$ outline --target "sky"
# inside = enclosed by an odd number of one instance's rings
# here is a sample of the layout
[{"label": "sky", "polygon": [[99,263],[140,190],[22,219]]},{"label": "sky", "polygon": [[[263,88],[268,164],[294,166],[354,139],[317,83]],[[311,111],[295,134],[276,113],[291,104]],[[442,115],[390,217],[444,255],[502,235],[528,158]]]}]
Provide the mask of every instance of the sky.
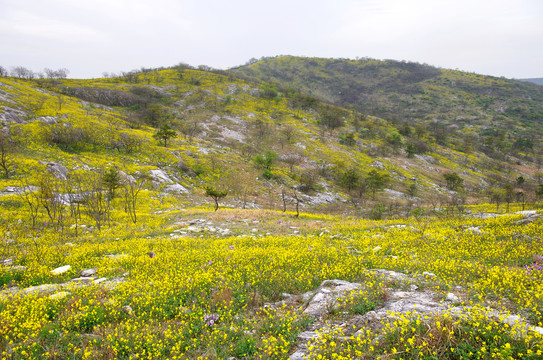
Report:
[{"label": "sky", "polygon": [[100,77],[105,72],[114,74],[144,67],[165,67],[183,63],[194,66],[205,65],[220,69],[242,65],[252,58],[282,55],[340,58],[365,58],[403,60],[429,64],[435,66],[509,78],[524,78],[543,77],[543,0],[277,0],[273,1],[239,0],[0,0],[0,65],[8,69],[19,65],[38,72],[46,68],[68,68],[72,78]]}]

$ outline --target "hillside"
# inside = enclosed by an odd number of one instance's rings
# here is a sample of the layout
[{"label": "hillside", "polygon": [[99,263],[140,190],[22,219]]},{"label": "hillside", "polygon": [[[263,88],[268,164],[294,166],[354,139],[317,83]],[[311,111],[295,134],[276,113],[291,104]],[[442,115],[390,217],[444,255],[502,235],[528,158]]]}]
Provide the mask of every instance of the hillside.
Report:
[{"label": "hillside", "polygon": [[543,232],[538,195],[543,187],[533,149],[504,146],[508,156],[478,151],[476,134],[472,143],[450,130],[445,142],[429,126],[396,122],[321,101],[298,90],[247,80],[230,74],[180,67],[132,72],[119,77],[88,80],[0,78],[0,268],[0,358],[5,359],[271,359],[394,359],[398,354],[405,359],[523,358],[540,359],[543,352]]},{"label": "hillside", "polygon": [[539,85],[543,85],[543,78],[529,78],[525,79],[518,79],[521,81],[529,82],[534,83]]},{"label": "hillside", "polygon": [[[405,126],[399,129],[391,123],[376,117],[322,103],[300,93],[282,93],[270,85],[249,83],[227,75],[181,68],[130,74],[122,78],[87,80],[28,80],[5,78],[1,80],[2,118],[14,153],[4,186],[19,186],[22,174],[60,165],[69,173],[73,171],[104,171],[112,167],[131,176],[135,174],[149,176],[154,188],[197,204],[208,203],[203,198],[205,186],[225,189],[229,194],[225,200],[230,206],[241,207],[292,208],[298,192],[300,207],[319,211],[341,211],[383,202],[396,208],[421,203],[462,203],[486,196],[481,190],[513,183],[519,177],[526,179],[526,193],[532,197],[539,176],[525,153],[512,154],[507,163],[473,151],[471,144],[452,136],[450,142],[442,145],[427,129]],[[180,135],[166,143],[153,136],[164,123],[169,125]],[[465,192],[460,197],[443,176],[448,173],[457,173],[463,182]]]},{"label": "hillside", "polygon": [[362,59],[358,60],[311,58],[280,56],[259,61],[231,70],[242,78],[273,83],[285,89],[292,88],[299,89],[321,100],[345,107],[353,107],[359,111],[392,121],[398,126],[424,124],[441,143],[450,146],[450,142],[461,139],[493,157],[502,157],[516,149],[527,150],[538,149],[536,153],[541,154],[540,138],[543,133],[543,88],[534,84],[513,80],[432,67],[427,65],[402,61]]}]

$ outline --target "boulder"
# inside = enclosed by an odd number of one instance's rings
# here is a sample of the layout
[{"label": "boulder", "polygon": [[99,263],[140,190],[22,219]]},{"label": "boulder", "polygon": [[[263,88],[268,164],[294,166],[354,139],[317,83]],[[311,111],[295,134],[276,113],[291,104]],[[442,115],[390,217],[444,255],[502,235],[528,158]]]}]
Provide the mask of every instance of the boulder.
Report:
[{"label": "boulder", "polygon": [[[331,308],[337,306],[337,298],[341,297],[354,290],[360,289],[362,285],[355,283],[351,283],[347,281],[339,280],[325,280],[312,295],[308,305],[304,311],[304,313],[315,318],[319,318],[328,313]],[[304,298],[310,297],[304,294]]]},{"label": "boulder", "polygon": [[59,275],[68,271],[72,268],[71,267],[70,265],[65,265],[51,270],[51,274],[55,275]]},{"label": "boulder", "polygon": [[46,170],[52,174],[56,179],[61,180],[65,180],[67,179],[68,169],[64,166],[60,164],[52,162],[48,162],[46,166]]}]

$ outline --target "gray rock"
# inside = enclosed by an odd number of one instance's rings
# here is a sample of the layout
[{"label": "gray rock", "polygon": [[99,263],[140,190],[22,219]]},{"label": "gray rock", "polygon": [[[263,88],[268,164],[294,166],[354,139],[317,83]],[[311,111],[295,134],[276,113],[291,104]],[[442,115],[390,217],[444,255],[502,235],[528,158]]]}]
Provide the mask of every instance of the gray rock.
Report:
[{"label": "gray rock", "polygon": [[60,299],[64,298],[71,293],[63,291],[62,291],[54,294],[49,295],[49,298],[52,299]]},{"label": "gray rock", "polygon": [[134,312],[133,311],[133,310],[130,305],[126,305],[122,307],[122,310],[130,316],[132,316]]},{"label": "gray rock", "polygon": [[49,272],[54,275],[58,275],[66,272],[70,270],[71,268],[71,266],[70,265],[66,265],[54,269]]},{"label": "gray rock", "polygon": [[52,174],[56,179],[61,180],[65,180],[67,179],[68,169],[64,166],[60,164],[52,162],[46,164],[46,170]]},{"label": "gray rock", "polygon": [[456,295],[452,293],[448,293],[446,296],[446,300],[449,301],[453,302],[457,302],[459,299]]},{"label": "gray rock", "polygon": [[71,280],[72,282],[79,283],[84,283],[86,284],[91,283],[93,282],[95,278],[93,277],[79,277]]},{"label": "gray rock", "polygon": [[318,318],[328,313],[333,307],[337,306],[337,298],[342,296],[351,291],[361,288],[361,284],[347,282],[342,280],[326,280],[320,285],[304,311],[304,313],[316,318]]},{"label": "gray rock", "polygon": [[97,273],[97,269],[95,268],[90,268],[92,269],[88,269],[81,271],[80,275],[82,276],[80,277],[89,277],[96,274]]}]

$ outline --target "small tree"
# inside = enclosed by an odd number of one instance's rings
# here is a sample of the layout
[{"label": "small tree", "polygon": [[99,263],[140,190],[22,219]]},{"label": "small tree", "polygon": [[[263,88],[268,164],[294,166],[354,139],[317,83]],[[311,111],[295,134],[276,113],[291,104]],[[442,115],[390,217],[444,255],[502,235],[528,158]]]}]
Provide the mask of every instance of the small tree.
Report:
[{"label": "small tree", "polygon": [[372,191],[372,197],[375,198],[376,192],[382,190],[386,186],[389,181],[389,175],[386,173],[381,173],[374,169],[367,173],[366,180],[366,185],[368,189]]},{"label": "small tree", "polygon": [[272,173],[271,172],[273,165],[274,160],[277,158],[277,153],[272,151],[267,150],[263,153],[265,154],[260,154],[255,157],[254,160],[255,163],[265,169],[264,170],[263,176],[267,179],[269,179],[273,177]]},{"label": "small tree", "polygon": [[213,199],[215,203],[215,207],[214,211],[217,211],[219,207],[219,200],[227,196],[228,192],[227,190],[220,190],[215,188],[211,186],[206,186],[205,189],[205,194]]},{"label": "small tree", "polygon": [[8,73],[7,69],[2,66],[0,66],[0,76],[7,76],[8,74]]},{"label": "small tree", "polygon": [[356,186],[360,179],[360,175],[358,173],[355,168],[350,168],[345,172],[341,174],[341,178],[340,180],[342,185],[346,187],[347,187],[348,191],[350,191]]},{"label": "small tree", "polygon": [[447,173],[443,175],[443,176],[447,183],[447,188],[452,191],[457,191],[463,188],[463,184],[464,180],[455,172],[451,172],[453,173]]},{"label": "small tree", "polygon": [[107,200],[112,201],[115,196],[115,192],[121,185],[121,181],[119,173],[113,166],[103,173],[102,180],[107,193]]},{"label": "small tree", "polygon": [[124,192],[125,198],[125,210],[129,215],[135,225],[137,221],[137,217],[136,208],[138,196],[140,192],[143,188],[147,178],[141,176],[137,179],[128,177],[123,183]]},{"label": "small tree", "polygon": [[164,124],[164,125],[159,128],[159,130],[152,136],[156,139],[164,142],[164,146],[167,147],[167,141],[173,138],[177,137],[177,135],[176,131],[171,128],[169,124]]}]

